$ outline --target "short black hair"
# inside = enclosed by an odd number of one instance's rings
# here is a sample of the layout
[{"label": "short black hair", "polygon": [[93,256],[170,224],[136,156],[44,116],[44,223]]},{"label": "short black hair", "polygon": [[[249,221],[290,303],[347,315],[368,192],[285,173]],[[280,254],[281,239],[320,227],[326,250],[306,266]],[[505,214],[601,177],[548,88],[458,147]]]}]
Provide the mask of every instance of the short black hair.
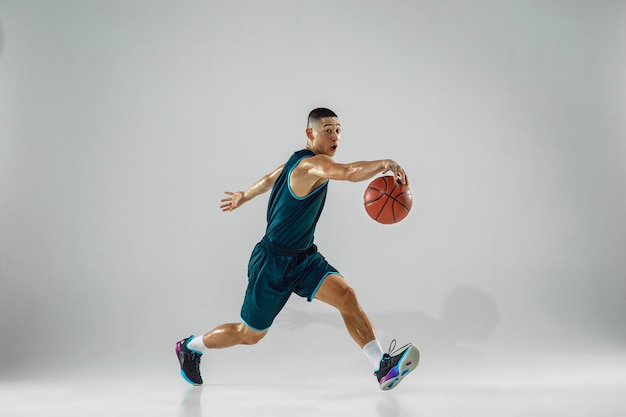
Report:
[{"label": "short black hair", "polygon": [[320,107],[312,110],[309,114],[307,120],[307,127],[311,127],[313,123],[318,121],[323,118],[328,117],[338,117],[336,113],[331,110],[327,108]]}]

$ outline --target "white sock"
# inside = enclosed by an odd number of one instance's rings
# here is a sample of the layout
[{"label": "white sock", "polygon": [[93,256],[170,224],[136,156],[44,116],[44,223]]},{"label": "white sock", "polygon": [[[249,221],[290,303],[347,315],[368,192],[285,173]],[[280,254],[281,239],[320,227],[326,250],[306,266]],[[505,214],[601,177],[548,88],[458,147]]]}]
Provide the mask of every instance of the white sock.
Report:
[{"label": "white sock", "polygon": [[188,340],[187,346],[189,349],[197,351],[203,353],[209,349],[204,345],[203,340],[203,335],[202,335],[192,338],[189,342]]},{"label": "white sock", "polygon": [[379,370],[381,360],[384,354],[384,352],[378,339],[374,339],[366,344],[363,348],[364,353],[374,368],[374,372],[375,371]]}]

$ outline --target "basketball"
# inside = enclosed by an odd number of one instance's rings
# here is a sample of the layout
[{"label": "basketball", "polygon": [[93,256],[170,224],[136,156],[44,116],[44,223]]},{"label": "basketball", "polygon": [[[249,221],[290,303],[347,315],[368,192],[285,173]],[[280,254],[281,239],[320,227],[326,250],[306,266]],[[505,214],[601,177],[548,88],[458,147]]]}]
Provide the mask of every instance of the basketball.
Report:
[{"label": "basketball", "polygon": [[409,213],[412,206],[412,194],[408,184],[402,184],[394,176],[382,176],[373,180],[366,189],[364,195],[364,204],[367,214],[376,221],[382,224],[391,224],[401,222]]}]

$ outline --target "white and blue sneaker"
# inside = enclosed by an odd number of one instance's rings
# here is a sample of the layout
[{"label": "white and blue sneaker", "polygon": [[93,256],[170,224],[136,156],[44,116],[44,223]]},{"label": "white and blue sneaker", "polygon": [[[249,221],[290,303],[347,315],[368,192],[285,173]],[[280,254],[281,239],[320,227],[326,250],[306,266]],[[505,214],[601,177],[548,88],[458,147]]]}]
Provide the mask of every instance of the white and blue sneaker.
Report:
[{"label": "white and blue sneaker", "polygon": [[[396,387],[402,380],[405,377],[416,368],[419,362],[420,356],[419,350],[411,344],[406,345],[394,351],[396,340],[394,339],[390,344],[389,353],[385,353],[380,363],[379,370],[374,373],[379,383],[381,390],[390,390]],[[402,352],[395,354],[398,351]]]}]

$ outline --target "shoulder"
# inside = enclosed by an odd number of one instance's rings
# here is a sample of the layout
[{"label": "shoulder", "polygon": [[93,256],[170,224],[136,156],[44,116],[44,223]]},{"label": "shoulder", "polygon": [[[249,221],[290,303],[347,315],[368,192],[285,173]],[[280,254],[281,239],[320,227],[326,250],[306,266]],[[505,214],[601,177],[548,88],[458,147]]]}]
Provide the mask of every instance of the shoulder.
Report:
[{"label": "shoulder", "polygon": [[303,156],[290,173],[290,186],[294,194],[299,197],[304,197],[322,185],[327,181],[326,175],[324,175],[326,163],[333,163],[332,158],[326,155],[314,155],[312,156]]},{"label": "shoulder", "polygon": [[308,167],[327,164],[332,163],[336,163],[330,156],[322,154],[317,154],[319,155],[314,155],[307,157],[302,158],[299,165],[303,167],[308,166]]},{"label": "shoulder", "polygon": [[324,174],[335,169],[337,164],[329,155],[319,154],[308,157],[305,157],[299,161],[294,170],[297,175],[310,175],[316,177],[328,177]]}]

